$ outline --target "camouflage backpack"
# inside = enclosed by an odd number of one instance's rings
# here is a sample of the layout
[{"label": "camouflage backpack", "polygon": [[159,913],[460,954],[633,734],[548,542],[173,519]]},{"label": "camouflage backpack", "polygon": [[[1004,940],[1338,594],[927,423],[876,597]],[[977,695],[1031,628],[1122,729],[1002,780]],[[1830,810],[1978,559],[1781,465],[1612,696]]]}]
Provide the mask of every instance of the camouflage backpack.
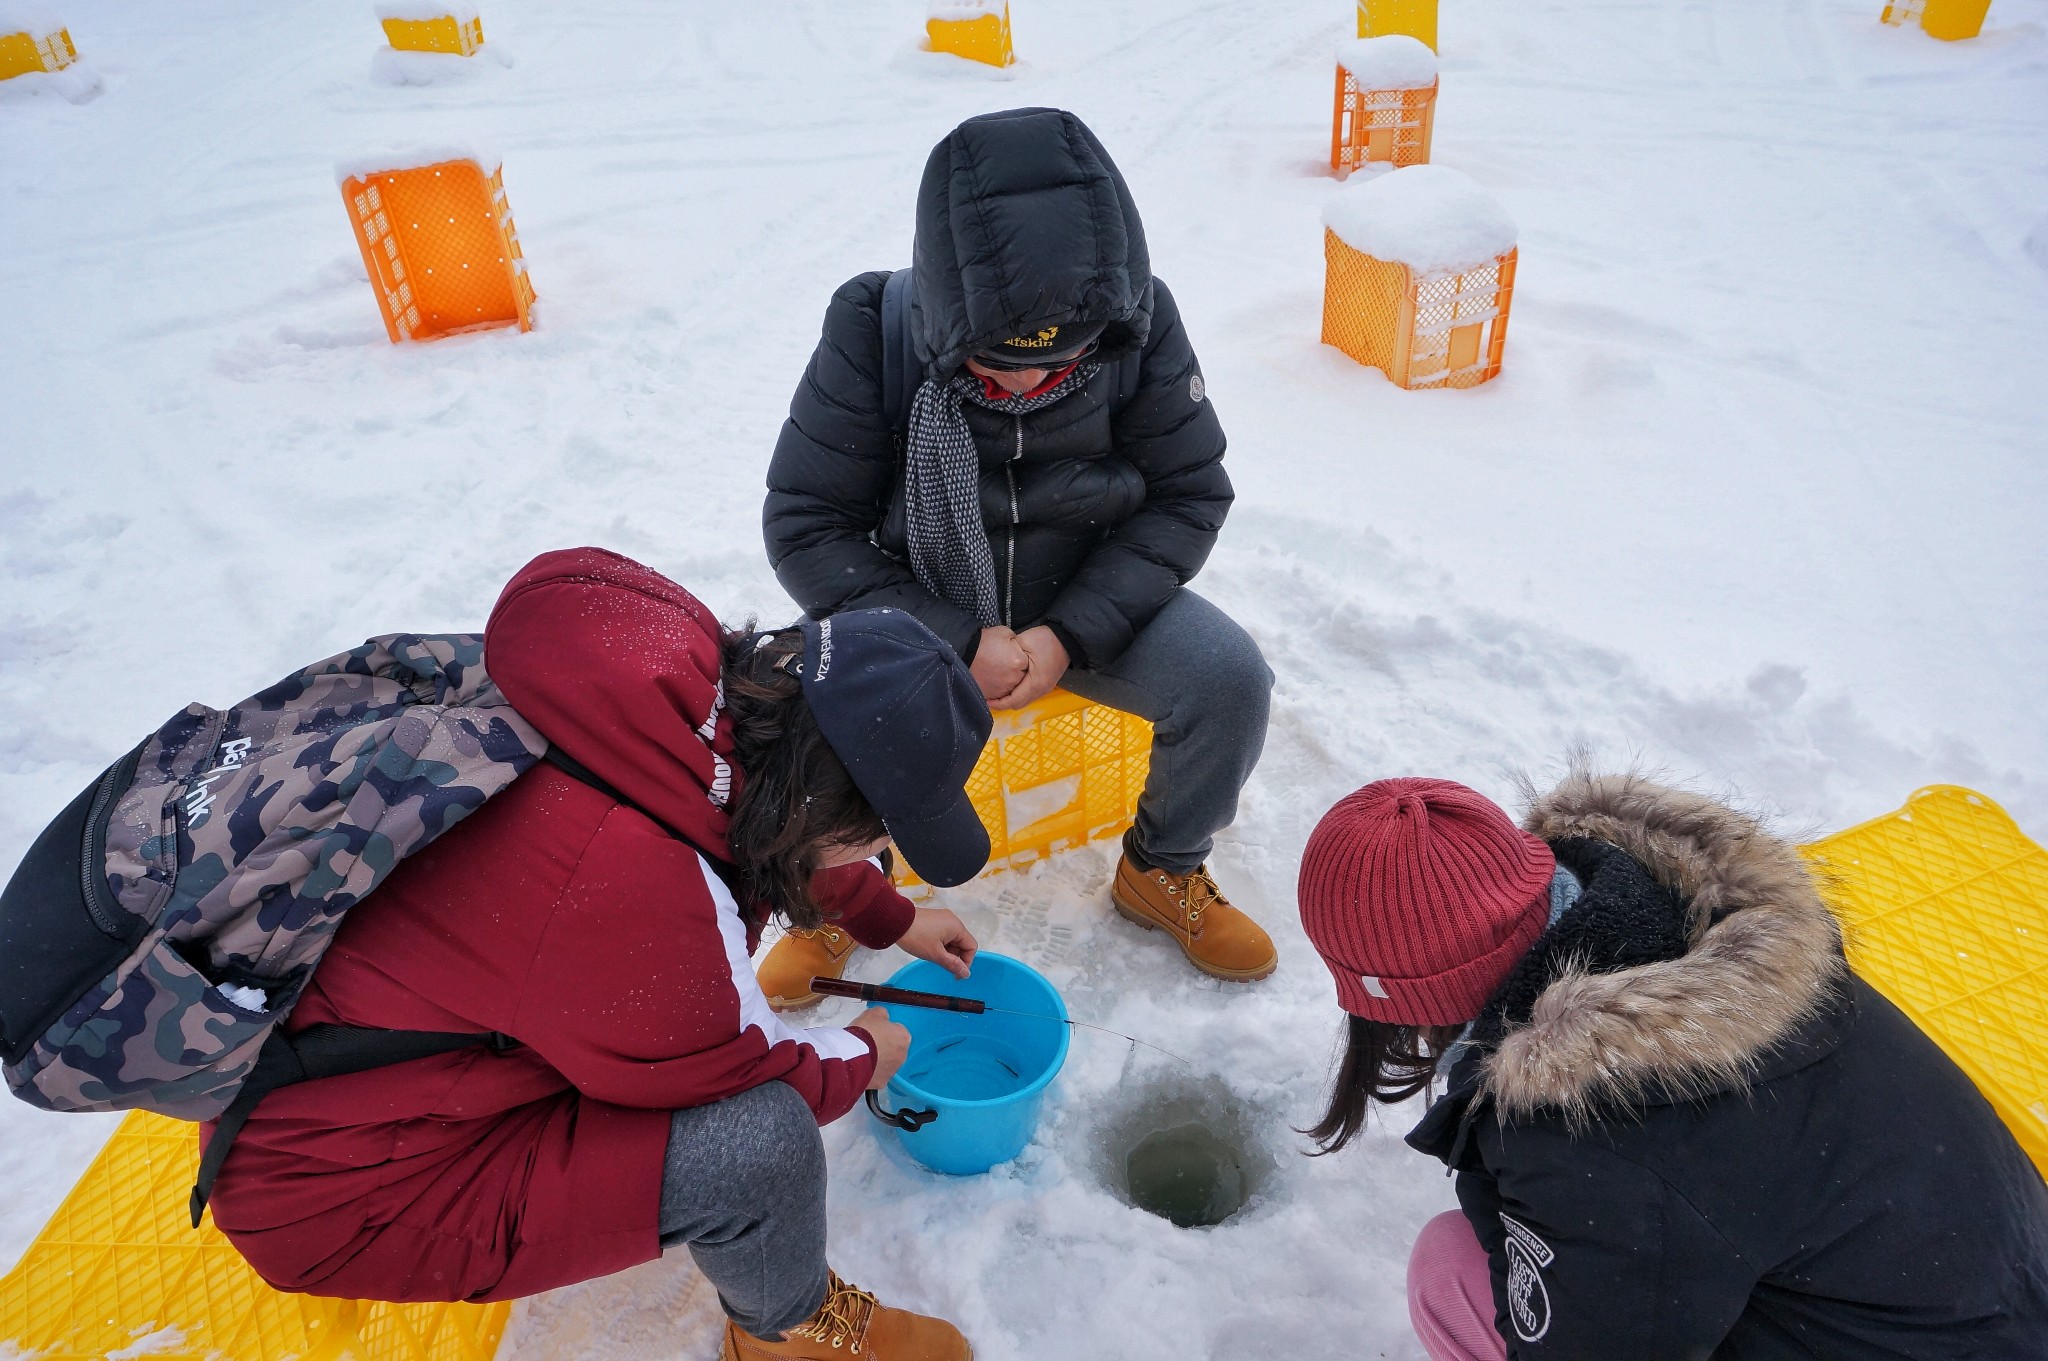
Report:
[{"label": "camouflage backpack", "polygon": [[548,744],[508,703],[485,672],[479,636],[402,634],[383,637],[308,667],[225,711],[191,704],[105,772],[41,834],[0,897],[0,1034],[6,1082],[18,1097],[54,1112],[143,1108],[186,1120],[221,1119],[193,1199],[194,1224],[233,1134],[264,1093],[296,1080],[364,1069],[501,1038],[315,1026],[287,1040],[280,1028],[344,917],[405,857],[422,849],[543,757]]}]

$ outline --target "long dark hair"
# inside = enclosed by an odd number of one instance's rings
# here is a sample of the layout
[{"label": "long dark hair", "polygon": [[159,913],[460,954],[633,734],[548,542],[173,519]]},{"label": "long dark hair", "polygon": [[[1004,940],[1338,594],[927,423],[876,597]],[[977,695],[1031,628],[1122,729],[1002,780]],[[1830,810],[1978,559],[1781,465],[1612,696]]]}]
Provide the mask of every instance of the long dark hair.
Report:
[{"label": "long dark hair", "polygon": [[735,763],[741,773],[741,790],[731,812],[729,837],[743,901],[762,905],[799,929],[817,928],[823,917],[810,892],[810,882],[827,850],[867,844],[887,835],[885,827],[819,729],[790,664],[803,653],[802,631],[793,627],[763,635],[749,625],[724,636],[723,694],[733,721]]},{"label": "long dark hair", "polygon": [[1345,1049],[1332,1085],[1327,1111],[1316,1125],[1298,1131],[1320,1144],[1310,1156],[1320,1156],[1341,1150],[1364,1128],[1370,1100],[1389,1104],[1403,1101],[1427,1089],[1434,1076],[1437,1062],[1461,1034],[1461,1026],[1415,1026],[1376,1021],[1349,1015]]}]

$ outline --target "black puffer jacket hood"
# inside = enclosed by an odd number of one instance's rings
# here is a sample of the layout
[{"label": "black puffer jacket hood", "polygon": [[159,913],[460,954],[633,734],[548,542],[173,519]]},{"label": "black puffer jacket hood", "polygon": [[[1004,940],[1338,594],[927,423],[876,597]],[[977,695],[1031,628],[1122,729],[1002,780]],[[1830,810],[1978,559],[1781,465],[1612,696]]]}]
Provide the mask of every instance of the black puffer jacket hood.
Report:
[{"label": "black puffer jacket hood", "polygon": [[1124,180],[1101,143],[1076,116],[1056,109],[1026,108],[978,116],[961,124],[932,150],[917,199],[913,336],[928,377],[944,378],[970,355],[1012,337],[1056,325],[1104,323],[1099,352],[1110,358],[1143,348],[1152,321],[1151,271],[1143,227]]}]

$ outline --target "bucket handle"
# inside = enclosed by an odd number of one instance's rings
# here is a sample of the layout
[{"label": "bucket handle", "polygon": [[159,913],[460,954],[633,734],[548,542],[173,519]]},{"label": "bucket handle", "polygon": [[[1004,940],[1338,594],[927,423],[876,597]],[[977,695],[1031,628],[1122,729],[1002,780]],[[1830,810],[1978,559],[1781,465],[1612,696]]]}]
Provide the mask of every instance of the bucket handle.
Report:
[{"label": "bucket handle", "polygon": [[908,1133],[914,1133],[939,1118],[939,1113],[936,1109],[914,1110],[905,1107],[891,1113],[883,1109],[877,1092],[871,1089],[865,1093],[866,1104],[873,1115],[884,1123]]}]

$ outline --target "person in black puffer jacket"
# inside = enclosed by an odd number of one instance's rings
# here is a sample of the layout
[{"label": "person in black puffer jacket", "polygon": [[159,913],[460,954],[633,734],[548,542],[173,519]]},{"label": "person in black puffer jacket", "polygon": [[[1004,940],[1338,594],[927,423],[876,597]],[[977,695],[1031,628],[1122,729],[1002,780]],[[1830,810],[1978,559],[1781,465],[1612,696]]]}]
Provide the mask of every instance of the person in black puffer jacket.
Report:
[{"label": "person in black puffer jacket", "polygon": [[[1840,929],[1797,850],[1723,803],[1636,777],[1578,772],[1534,803],[1520,830],[1482,794],[1446,780],[1384,779],[1340,801],[1310,835],[1298,884],[1303,927],[1330,969],[1349,1022],[1348,1048],[1324,1120],[1308,1132],[1332,1153],[1361,1130],[1369,1106],[1445,1086],[1407,1142],[1455,1170],[1459,1205],[1423,1227],[1407,1269],[1411,1322],[1434,1361],[1938,1361],[2035,1361],[2048,1355],[2048,1185],[1958,1064],[1846,964]],[[2030,1043],[2018,1030],[1986,1042]]]},{"label": "person in black puffer jacket", "polygon": [[[1267,934],[1223,897],[1204,865],[1216,832],[1228,825],[1264,742],[1272,674],[1245,630],[1185,586],[1206,561],[1231,502],[1223,434],[1170,292],[1151,272],[1143,228],[1122,177],[1095,136],[1072,113],[1023,108],[969,119],[934,148],[918,192],[914,266],[892,285],[889,272],[861,274],[837,290],[769,466],[763,526],[769,557],[784,587],[813,617],[864,606],[896,606],[918,617],[966,659],[993,708],[1021,708],[1058,685],[1154,723],[1153,765],[1111,894],[1117,910],[1140,925],[1166,928],[1195,966],[1216,977],[1246,982],[1270,975],[1278,959]],[[842,971],[852,943],[828,929],[779,944],[761,970],[770,997],[786,1007],[813,1003],[808,978]]]}]

